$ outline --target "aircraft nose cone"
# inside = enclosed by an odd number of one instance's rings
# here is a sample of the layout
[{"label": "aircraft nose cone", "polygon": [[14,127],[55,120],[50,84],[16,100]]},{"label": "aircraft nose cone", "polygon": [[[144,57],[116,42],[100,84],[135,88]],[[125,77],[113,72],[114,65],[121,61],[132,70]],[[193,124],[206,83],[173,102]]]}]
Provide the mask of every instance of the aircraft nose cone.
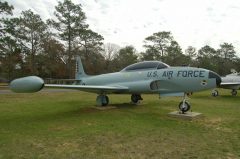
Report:
[{"label": "aircraft nose cone", "polygon": [[209,78],[215,78],[216,80],[216,85],[219,86],[220,86],[220,85],[222,81],[220,76],[216,73],[212,71],[209,71]]}]

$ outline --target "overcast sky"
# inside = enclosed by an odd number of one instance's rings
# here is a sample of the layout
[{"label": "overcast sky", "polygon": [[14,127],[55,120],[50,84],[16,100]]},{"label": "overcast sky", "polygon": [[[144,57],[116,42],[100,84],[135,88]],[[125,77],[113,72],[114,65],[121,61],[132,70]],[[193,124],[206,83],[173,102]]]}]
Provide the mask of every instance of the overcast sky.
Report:
[{"label": "overcast sky", "polygon": [[[71,0],[76,4],[82,4],[82,8],[87,17],[87,22],[92,30],[102,35],[105,43],[114,43],[121,46],[132,45],[139,51],[144,51],[143,47],[142,47],[144,39],[156,32],[163,31],[170,31],[176,40],[184,50],[190,45],[195,47],[198,49],[207,44],[217,49],[220,43],[227,42],[233,44],[238,52],[240,51],[240,0]],[[15,6],[14,14],[17,15],[23,10],[32,9],[35,13],[40,14],[43,20],[50,18],[53,18],[53,13],[57,4],[57,0],[7,0],[9,4],[11,4]]]}]

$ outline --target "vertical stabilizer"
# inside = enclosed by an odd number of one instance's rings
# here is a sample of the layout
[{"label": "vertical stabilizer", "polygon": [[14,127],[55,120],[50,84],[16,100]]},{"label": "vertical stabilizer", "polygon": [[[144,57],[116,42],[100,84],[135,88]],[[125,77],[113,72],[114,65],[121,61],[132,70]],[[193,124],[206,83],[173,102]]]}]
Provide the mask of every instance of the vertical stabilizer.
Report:
[{"label": "vertical stabilizer", "polygon": [[75,79],[79,80],[83,78],[83,77],[87,77],[87,75],[85,74],[83,66],[81,60],[80,56],[76,56],[76,70]]}]

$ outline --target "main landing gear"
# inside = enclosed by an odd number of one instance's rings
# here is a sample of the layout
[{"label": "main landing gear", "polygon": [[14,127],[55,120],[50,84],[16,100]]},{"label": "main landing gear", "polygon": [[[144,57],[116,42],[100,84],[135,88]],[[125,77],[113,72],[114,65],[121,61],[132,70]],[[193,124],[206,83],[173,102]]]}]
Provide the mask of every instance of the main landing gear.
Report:
[{"label": "main landing gear", "polygon": [[237,94],[237,90],[233,89],[231,93],[233,95],[231,96],[236,96]]},{"label": "main landing gear", "polygon": [[133,94],[132,93],[131,98],[132,103],[137,104],[139,103],[139,100],[143,100],[143,99],[140,94]]},{"label": "main landing gear", "polygon": [[[109,100],[108,96],[104,94],[101,94],[97,96],[96,101],[97,106],[107,106],[109,104]],[[143,100],[143,99],[140,94],[133,94],[132,93],[131,98],[132,103],[137,104],[139,103],[139,100]]]},{"label": "main landing gear", "polygon": [[219,94],[218,90],[214,90],[216,89],[212,90],[212,95],[213,97],[217,97]]},{"label": "main landing gear", "polygon": [[[215,97],[219,96],[219,92],[217,90],[213,90],[212,92],[212,96]],[[231,94],[233,95],[231,96],[236,96],[237,94],[237,90],[236,89],[232,89]]]},{"label": "main landing gear", "polygon": [[98,95],[96,100],[97,106],[107,106],[109,103],[109,99],[107,95],[101,94],[102,95]]},{"label": "main landing gear", "polygon": [[188,111],[189,111],[191,106],[190,105],[186,98],[186,94],[185,93],[183,99],[179,104],[179,109],[182,113],[183,114]]}]

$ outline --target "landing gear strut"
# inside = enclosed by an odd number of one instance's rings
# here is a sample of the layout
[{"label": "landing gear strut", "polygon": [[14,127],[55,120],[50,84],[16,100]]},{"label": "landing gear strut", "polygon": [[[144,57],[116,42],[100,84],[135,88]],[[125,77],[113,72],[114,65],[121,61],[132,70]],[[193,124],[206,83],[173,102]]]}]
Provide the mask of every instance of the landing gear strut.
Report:
[{"label": "landing gear strut", "polygon": [[233,89],[231,93],[233,95],[231,96],[236,96],[237,94],[237,90]]},{"label": "landing gear strut", "polygon": [[136,104],[140,101],[138,100],[143,100],[143,99],[140,94],[133,94],[132,93],[131,98],[132,103]]},{"label": "landing gear strut", "polygon": [[96,100],[97,106],[104,106],[108,105],[109,101],[109,99],[107,95],[106,95],[100,94],[102,95],[98,95]]},{"label": "landing gear strut", "polygon": [[191,106],[190,106],[189,102],[187,102],[186,98],[186,94],[184,94],[183,102],[182,100],[179,104],[179,109],[182,113],[183,114],[188,111],[189,111]]}]

